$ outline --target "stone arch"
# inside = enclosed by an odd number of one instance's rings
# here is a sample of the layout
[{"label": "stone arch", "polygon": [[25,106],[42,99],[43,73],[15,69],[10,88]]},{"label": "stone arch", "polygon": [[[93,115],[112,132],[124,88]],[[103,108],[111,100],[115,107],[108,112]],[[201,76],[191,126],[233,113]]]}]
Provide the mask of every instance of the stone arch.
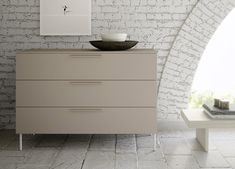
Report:
[{"label": "stone arch", "polygon": [[160,118],[172,118],[170,115],[174,118],[178,116],[180,109],[183,109],[187,107],[191,87],[193,80],[194,75],[196,71],[200,58],[204,51],[212,35],[213,35],[217,28],[227,15],[235,6],[235,0],[199,0],[190,13],[179,31],[177,36],[173,44],[166,60],[162,76],[160,80],[158,96],[158,104],[159,114]]}]

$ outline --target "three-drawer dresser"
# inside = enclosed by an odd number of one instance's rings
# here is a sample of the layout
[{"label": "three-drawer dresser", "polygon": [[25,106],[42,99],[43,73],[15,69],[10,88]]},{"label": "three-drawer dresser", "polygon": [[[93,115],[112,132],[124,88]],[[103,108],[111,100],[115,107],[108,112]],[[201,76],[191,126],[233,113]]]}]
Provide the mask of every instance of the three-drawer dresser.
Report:
[{"label": "three-drawer dresser", "polygon": [[155,134],[157,129],[156,104],[157,101],[156,96],[156,53],[154,50],[142,49],[123,51],[108,52],[93,50],[87,50],[57,49],[55,50],[30,50],[18,52],[16,58],[16,131],[19,136],[20,150],[22,150],[22,134],[125,134],[130,133]]}]

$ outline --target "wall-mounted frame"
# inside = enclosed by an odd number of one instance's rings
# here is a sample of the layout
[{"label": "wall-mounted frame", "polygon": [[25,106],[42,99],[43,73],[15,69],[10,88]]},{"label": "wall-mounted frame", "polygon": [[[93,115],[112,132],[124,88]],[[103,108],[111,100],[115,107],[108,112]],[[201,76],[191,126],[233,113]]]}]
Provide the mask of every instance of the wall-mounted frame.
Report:
[{"label": "wall-mounted frame", "polygon": [[91,33],[91,0],[40,0],[40,35],[72,35],[70,36],[77,35],[90,35]]}]

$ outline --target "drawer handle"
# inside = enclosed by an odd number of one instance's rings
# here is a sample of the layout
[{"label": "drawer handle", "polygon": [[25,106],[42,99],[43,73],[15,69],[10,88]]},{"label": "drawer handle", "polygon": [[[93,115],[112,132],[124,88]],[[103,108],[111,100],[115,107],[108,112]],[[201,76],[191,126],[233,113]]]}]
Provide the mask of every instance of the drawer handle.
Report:
[{"label": "drawer handle", "polygon": [[95,54],[71,54],[70,57],[75,58],[89,58],[87,59],[92,58],[99,58],[103,55]]},{"label": "drawer handle", "polygon": [[73,85],[93,85],[102,84],[102,81],[71,81],[70,84]]},{"label": "drawer handle", "polygon": [[85,112],[98,112],[102,111],[102,109],[94,108],[79,108],[77,109],[69,109],[69,111],[74,113]]}]

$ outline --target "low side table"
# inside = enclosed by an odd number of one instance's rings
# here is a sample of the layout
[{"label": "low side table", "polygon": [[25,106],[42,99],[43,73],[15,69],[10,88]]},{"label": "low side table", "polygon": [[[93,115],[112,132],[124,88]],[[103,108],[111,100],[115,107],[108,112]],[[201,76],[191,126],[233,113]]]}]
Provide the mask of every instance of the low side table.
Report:
[{"label": "low side table", "polygon": [[206,114],[204,113],[203,109],[190,109],[186,110],[183,110],[181,111],[181,115],[183,119],[189,128],[196,128],[196,138],[201,145],[207,153],[209,150],[209,129],[212,128],[235,128],[235,120],[220,119],[220,120],[211,118]]}]

